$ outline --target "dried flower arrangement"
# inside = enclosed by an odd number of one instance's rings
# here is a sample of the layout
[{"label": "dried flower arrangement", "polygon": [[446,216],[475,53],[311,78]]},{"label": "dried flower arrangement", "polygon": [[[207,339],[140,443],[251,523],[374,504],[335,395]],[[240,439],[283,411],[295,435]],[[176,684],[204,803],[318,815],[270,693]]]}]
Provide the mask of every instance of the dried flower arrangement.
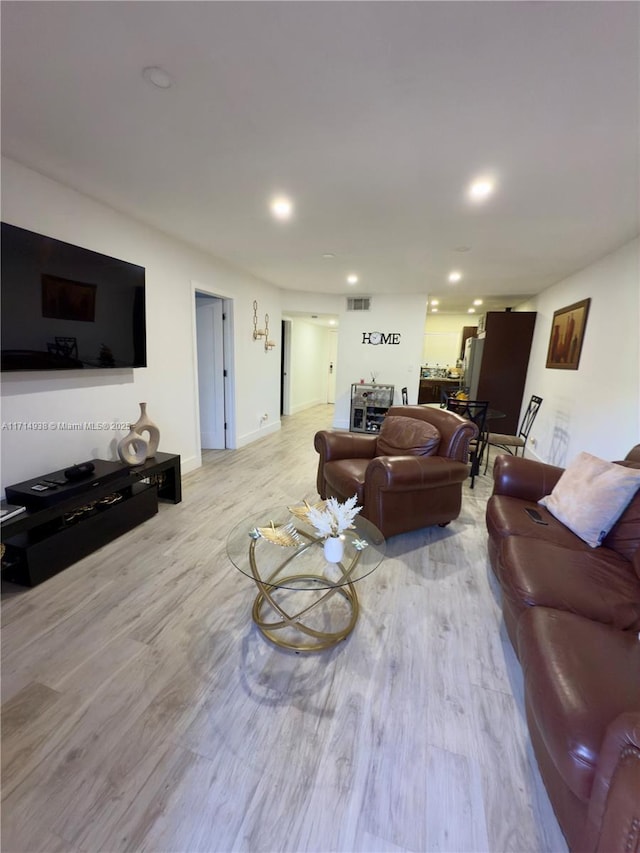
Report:
[{"label": "dried flower arrangement", "polygon": [[342,504],[337,499],[332,497],[327,500],[324,508],[310,507],[307,514],[308,521],[313,525],[320,536],[327,537],[337,537],[346,530],[353,527],[353,520],[363,507],[356,506],[357,495],[354,495]]}]

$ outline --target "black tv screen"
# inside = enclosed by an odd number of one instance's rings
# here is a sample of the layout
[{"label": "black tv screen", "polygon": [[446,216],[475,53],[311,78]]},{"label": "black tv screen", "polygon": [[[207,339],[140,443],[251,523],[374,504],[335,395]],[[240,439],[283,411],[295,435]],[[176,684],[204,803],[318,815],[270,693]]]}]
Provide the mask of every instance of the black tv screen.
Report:
[{"label": "black tv screen", "polygon": [[1,325],[1,370],[6,371],[130,368],[146,366],[145,295],[145,268],[8,224],[1,223],[1,272],[0,295]]}]

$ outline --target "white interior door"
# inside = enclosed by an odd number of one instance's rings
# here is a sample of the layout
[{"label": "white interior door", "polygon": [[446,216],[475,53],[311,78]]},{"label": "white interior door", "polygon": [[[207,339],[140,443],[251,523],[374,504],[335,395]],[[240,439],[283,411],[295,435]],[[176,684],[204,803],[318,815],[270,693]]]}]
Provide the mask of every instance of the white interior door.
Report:
[{"label": "white interior door", "polygon": [[327,393],[327,403],[335,404],[336,384],[336,377],[338,342],[338,334],[336,329],[330,329],[328,335],[328,370]]},{"label": "white interior door", "polygon": [[225,397],[224,364],[223,300],[212,296],[196,293],[196,322],[199,402],[201,445],[203,449],[225,449]]}]

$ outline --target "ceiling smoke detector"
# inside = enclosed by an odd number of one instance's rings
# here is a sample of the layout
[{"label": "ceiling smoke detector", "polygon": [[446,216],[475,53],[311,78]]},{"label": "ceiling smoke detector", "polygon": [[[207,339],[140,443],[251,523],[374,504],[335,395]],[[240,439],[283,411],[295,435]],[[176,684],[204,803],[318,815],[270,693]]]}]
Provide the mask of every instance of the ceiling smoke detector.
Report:
[{"label": "ceiling smoke detector", "polygon": [[173,82],[169,74],[161,68],[157,66],[150,66],[143,69],[142,74],[143,78],[152,85],[157,88],[163,89],[167,89],[171,87]]}]

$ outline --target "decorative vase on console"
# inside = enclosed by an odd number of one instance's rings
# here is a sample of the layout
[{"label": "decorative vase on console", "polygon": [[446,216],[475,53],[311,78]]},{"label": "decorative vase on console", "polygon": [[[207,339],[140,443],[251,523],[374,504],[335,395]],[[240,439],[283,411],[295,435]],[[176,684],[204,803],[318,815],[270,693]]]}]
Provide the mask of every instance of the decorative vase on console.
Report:
[{"label": "decorative vase on console", "polygon": [[147,457],[148,449],[148,443],[136,430],[134,425],[130,425],[130,432],[123,438],[119,442],[117,448],[118,455],[123,462],[131,466],[140,465],[144,463]]},{"label": "decorative vase on console", "polygon": [[158,448],[160,437],[160,433],[157,426],[148,416],[146,410],[147,402],[139,402],[140,410],[140,416],[138,420],[131,428],[142,436],[145,432],[149,435],[146,439],[147,446],[146,455],[146,460],[154,457]]}]

